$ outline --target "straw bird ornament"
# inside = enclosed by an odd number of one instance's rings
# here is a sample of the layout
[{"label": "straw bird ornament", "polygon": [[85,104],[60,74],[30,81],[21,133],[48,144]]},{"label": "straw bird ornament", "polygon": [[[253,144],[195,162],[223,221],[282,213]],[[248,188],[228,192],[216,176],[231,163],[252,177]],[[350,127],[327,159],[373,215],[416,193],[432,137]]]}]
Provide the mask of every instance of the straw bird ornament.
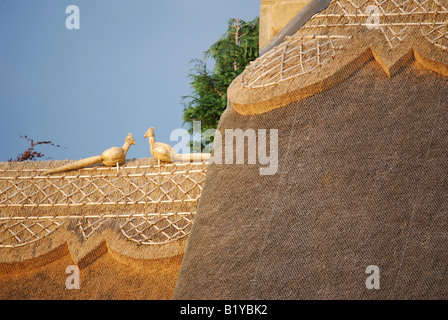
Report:
[{"label": "straw bird ornament", "polygon": [[148,138],[149,142],[150,150],[152,156],[157,159],[160,165],[160,161],[169,163],[179,161],[187,162],[191,162],[195,160],[206,161],[210,159],[210,153],[200,153],[180,154],[175,151],[173,147],[165,143],[157,142],[155,140],[154,127],[150,127],[143,137]]},{"label": "straw bird ornament", "polygon": [[87,158],[72,162],[62,166],[54,169],[49,170],[44,174],[51,174],[63,172],[72,170],[79,169],[92,165],[101,163],[106,166],[117,166],[117,167],[125,161],[127,152],[131,145],[137,145],[131,133],[128,133],[124,143],[123,147],[113,147],[106,150],[100,155]]}]

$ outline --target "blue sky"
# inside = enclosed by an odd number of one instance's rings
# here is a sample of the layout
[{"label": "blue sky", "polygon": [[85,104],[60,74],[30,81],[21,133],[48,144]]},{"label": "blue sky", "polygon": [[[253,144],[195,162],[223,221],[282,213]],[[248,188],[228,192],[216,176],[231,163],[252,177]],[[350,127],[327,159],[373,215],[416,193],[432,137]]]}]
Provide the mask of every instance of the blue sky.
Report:
[{"label": "blue sky", "polygon": [[[128,151],[128,158],[150,157],[148,142],[143,136],[150,126],[155,126],[156,140],[169,143],[174,146],[178,142],[170,142],[171,131],[182,126],[182,110],[181,97],[191,93],[188,75],[193,65],[189,63],[192,58],[202,58],[203,52],[225,32],[228,18],[239,18],[247,21],[259,16],[260,0],[70,0],[0,0],[0,162],[15,157],[29,147],[29,142],[19,137],[25,135],[36,140],[50,140],[64,147],[39,146],[35,149],[56,160],[81,158],[99,154],[109,147],[122,145],[128,132],[132,133],[137,143]],[[70,5],[77,5],[80,10],[80,30],[68,30],[65,25],[66,17],[65,8]]]}]

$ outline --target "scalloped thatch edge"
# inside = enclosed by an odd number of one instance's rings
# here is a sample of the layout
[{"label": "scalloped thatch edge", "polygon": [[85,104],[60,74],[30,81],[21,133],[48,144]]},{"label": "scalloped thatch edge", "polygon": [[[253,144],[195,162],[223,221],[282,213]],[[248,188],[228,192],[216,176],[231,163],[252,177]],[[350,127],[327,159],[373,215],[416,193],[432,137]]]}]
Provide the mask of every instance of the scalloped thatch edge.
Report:
[{"label": "scalloped thatch edge", "polygon": [[122,238],[115,232],[111,230],[106,230],[99,234],[95,234],[85,242],[80,242],[74,233],[59,229],[54,232],[54,236],[50,236],[30,245],[18,248],[4,248],[0,249],[0,273],[5,274],[29,271],[43,266],[69,255],[74,264],[81,269],[86,267],[103,255],[108,253],[118,261],[118,262],[138,268],[142,265],[144,260],[151,260],[175,257],[184,254],[188,238],[171,242],[166,244],[154,246],[143,246],[132,243]]},{"label": "scalloped thatch edge", "polygon": [[[258,99],[253,99],[253,94],[245,99],[241,99],[241,91],[245,90],[238,86],[239,78],[236,79],[229,89],[229,101],[234,110],[243,115],[249,115],[262,114],[287,105],[291,103],[308,97],[328,89],[345,80],[362,67],[365,63],[374,59],[382,68],[388,77],[393,77],[401,68],[415,60],[427,69],[435,72],[444,76],[448,76],[448,65],[436,61],[426,57],[417,50],[413,48],[392,63],[388,63],[375,51],[370,47],[353,58],[343,66],[329,74],[321,80],[313,83],[308,83],[303,86],[291,85],[290,90],[285,93],[280,93],[271,98],[263,99],[262,89],[254,90],[260,95]],[[255,102],[248,102],[252,99]]]}]

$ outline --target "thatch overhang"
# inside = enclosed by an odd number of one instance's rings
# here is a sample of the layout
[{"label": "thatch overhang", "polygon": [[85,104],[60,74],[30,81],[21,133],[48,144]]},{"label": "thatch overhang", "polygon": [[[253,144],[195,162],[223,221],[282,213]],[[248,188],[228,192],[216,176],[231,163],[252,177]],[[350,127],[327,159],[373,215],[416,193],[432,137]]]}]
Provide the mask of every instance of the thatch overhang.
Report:
[{"label": "thatch overhang", "polygon": [[[414,60],[430,70],[448,77],[448,2],[443,0],[420,1],[416,0],[382,1],[371,0],[367,1],[348,0],[330,1],[327,8],[311,17],[299,30],[256,60],[233,82],[228,91],[229,100],[235,110],[243,115],[260,114],[284,106],[332,87],[347,78],[368,61],[373,58],[379,63],[387,76],[391,77],[406,64]],[[312,2],[324,3],[324,0],[316,0]]]},{"label": "thatch overhang", "polygon": [[[93,298],[122,299],[170,299],[201,193],[207,169],[207,163],[182,163],[158,165],[156,160],[148,159],[127,160],[121,168],[97,166],[51,175],[43,174],[46,170],[60,166],[63,161],[51,161],[16,163],[0,163],[0,285],[3,299],[34,298],[45,299],[72,298],[89,299]],[[69,265],[75,265],[80,268],[85,286],[81,292],[69,294],[65,287],[65,268]],[[104,289],[93,290],[99,276],[113,278]],[[135,288],[125,285],[137,281]],[[41,277],[52,280],[47,283]],[[144,295],[142,288],[148,289]]]}]

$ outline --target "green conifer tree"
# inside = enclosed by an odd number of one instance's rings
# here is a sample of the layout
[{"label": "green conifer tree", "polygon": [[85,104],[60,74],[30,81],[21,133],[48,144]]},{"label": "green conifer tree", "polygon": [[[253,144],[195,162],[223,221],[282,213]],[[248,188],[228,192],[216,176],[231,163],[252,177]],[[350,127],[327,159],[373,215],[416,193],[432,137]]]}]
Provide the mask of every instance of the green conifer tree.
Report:
[{"label": "green conifer tree", "polygon": [[[184,110],[183,117],[183,121],[188,124],[190,133],[192,133],[192,121],[201,121],[201,127],[202,131],[216,128],[220,117],[227,105],[227,89],[233,80],[242,72],[249,63],[258,57],[259,19],[257,16],[254,20],[247,22],[240,19],[229,19],[226,33],[205,52],[203,59],[193,59],[192,62],[194,66],[189,76],[192,80],[190,84],[193,90],[193,94],[183,97]],[[213,59],[215,64],[213,70],[207,70],[206,59]]]}]

